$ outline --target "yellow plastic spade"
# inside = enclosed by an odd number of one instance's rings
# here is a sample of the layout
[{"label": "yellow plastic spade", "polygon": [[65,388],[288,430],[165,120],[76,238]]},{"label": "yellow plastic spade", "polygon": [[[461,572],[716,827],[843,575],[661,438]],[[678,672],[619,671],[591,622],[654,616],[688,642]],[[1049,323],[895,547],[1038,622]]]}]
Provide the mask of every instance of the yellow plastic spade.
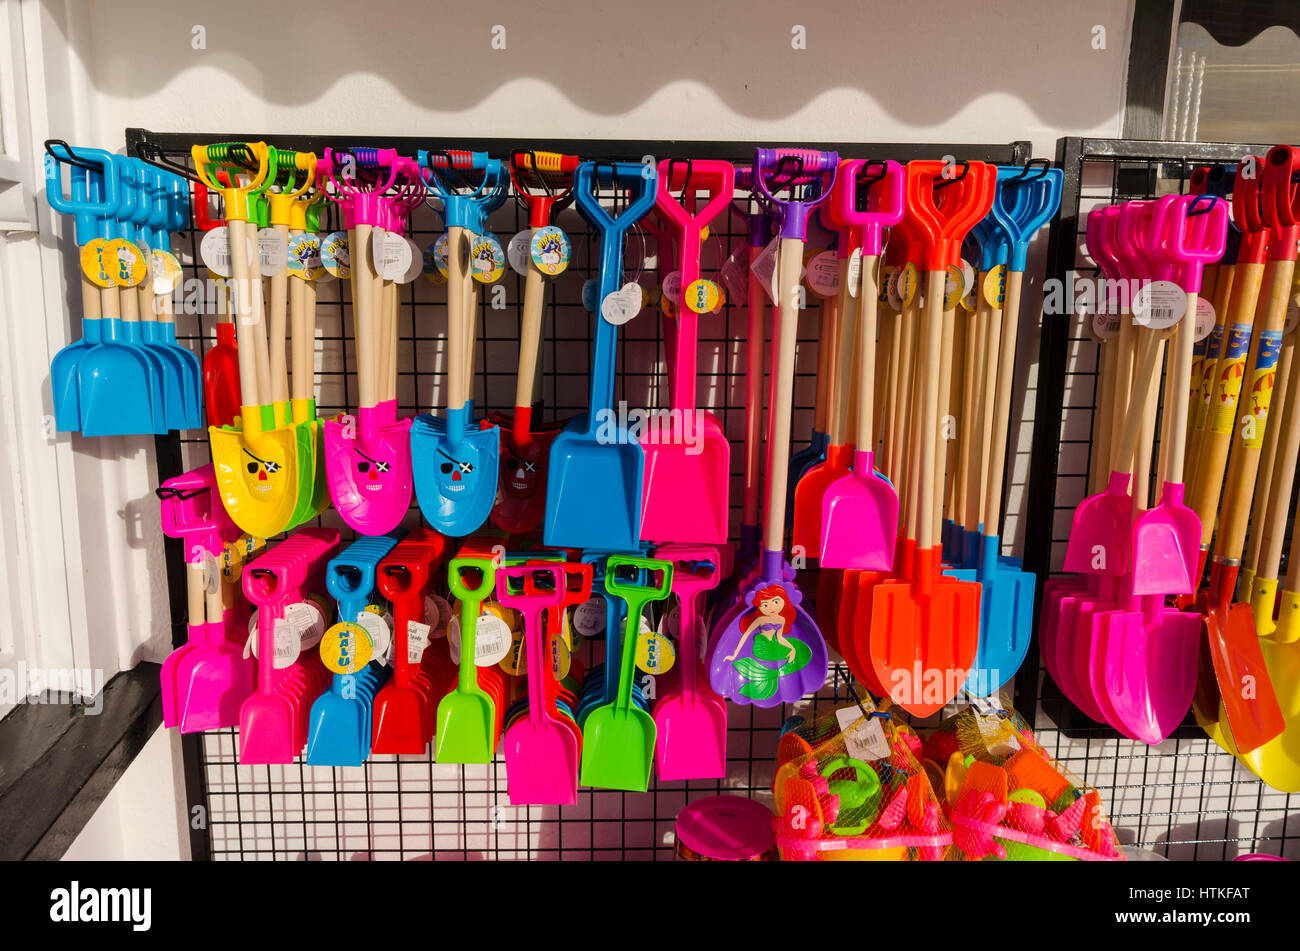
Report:
[{"label": "yellow plastic spade", "polygon": [[[191,153],[197,170],[207,183],[224,195],[230,241],[232,303],[235,309],[240,368],[241,414],[237,428],[210,427],[210,443],[218,492],[231,519],[243,530],[259,538],[277,535],[289,527],[297,501],[299,475],[296,440],[292,428],[265,430],[259,395],[258,353],[266,353],[265,323],[260,292],[249,251],[255,229],[249,227],[249,196],[263,191],[275,176],[272,154],[264,142],[195,146]],[[223,186],[216,177],[219,167],[229,172],[229,186]]]}]

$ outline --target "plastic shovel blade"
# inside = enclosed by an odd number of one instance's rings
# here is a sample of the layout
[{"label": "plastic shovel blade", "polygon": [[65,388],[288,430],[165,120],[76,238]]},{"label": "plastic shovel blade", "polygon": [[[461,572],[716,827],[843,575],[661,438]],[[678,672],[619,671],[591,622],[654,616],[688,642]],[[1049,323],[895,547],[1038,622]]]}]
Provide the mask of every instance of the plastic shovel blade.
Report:
[{"label": "plastic shovel blade", "polygon": [[[226,640],[220,631],[209,633],[209,644],[199,646],[184,656],[177,671],[180,724],[181,734],[233,727],[239,723],[242,704],[253,694],[256,682],[256,664],[252,657],[244,657],[240,646]],[[214,622],[209,628],[222,629],[222,622]]]},{"label": "plastic shovel blade", "polygon": [[981,586],[981,603],[979,623],[979,641],[975,659],[965,686],[967,692],[977,696],[987,696],[1009,681],[1019,669],[1027,653],[1033,630],[1033,609],[1036,581],[1034,574],[1004,567],[996,557],[1000,542],[997,536],[984,536],[982,566],[976,578]]},{"label": "plastic shovel blade", "polygon": [[580,783],[585,786],[643,792],[647,790],[654,756],[656,725],[650,714],[634,705],[624,712],[611,703],[596,707],[587,717],[583,729],[583,754],[581,760]]},{"label": "plastic shovel blade", "polygon": [[578,769],[580,753],[578,739],[560,720],[541,719],[537,721],[525,716],[507,730],[503,740],[506,763],[508,794],[512,805],[574,805],[577,800]]},{"label": "plastic shovel blade", "polygon": [[824,503],[828,490],[842,478],[850,476],[851,447],[843,445],[830,445],[827,450],[825,459],[809,468],[795,487],[792,532],[792,545],[803,547],[809,556],[820,558],[823,533],[823,519]]},{"label": "plastic shovel blade", "polygon": [[368,734],[365,730],[365,715],[364,702],[359,699],[347,699],[339,685],[356,677],[350,675],[335,675],[336,689],[325,692],[311,706],[306,761],[308,765],[337,766],[361,766],[367,759],[370,747]]},{"label": "plastic shovel blade", "polygon": [[[58,432],[71,432],[80,431],[82,427],[78,387],[78,369],[80,361],[91,348],[91,344],[83,340],[65,346],[56,354],[51,363],[51,386],[56,426]],[[83,333],[85,324],[90,321],[83,320]]]},{"label": "plastic shovel blade", "polygon": [[226,426],[232,424],[240,409],[238,353],[233,341],[233,333],[230,342],[222,341],[221,327],[226,325],[218,325],[218,343],[204,355],[202,367],[204,398],[208,422],[211,426]]},{"label": "plastic shovel blade", "polygon": [[726,709],[720,698],[697,697],[693,702],[676,691],[661,697],[654,709],[654,718],[659,734],[657,765],[659,779],[667,781],[722,778],[726,773]]},{"label": "plastic shovel blade", "polygon": [[788,466],[788,482],[786,506],[787,520],[792,519],[794,510],[795,492],[799,482],[810,468],[825,459],[830,439],[826,433],[812,431],[810,444],[790,456]]},{"label": "plastic shovel blade", "polygon": [[297,754],[294,732],[294,715],[290,702],[277,693],[256,693],[246,700],[240,709],[239,722],[240,749],[239,758],[241,763],[258,765],[289,764]]},{"label": "plastic shovel blade", "polygon": [[890,698],[916,716],[927,716],[936,712],[957,694],[976,655],[979,633],[980,587],[977,583],[954,580],[939,573],[940,550],[932,548],[916,551],[916,570],[913,580],[888,580],[876,586],[873,592],[869,653],[878,681],[888,689]]},{"label": "plastic shovel blade", "polygon": [[1076,594],[1084,590],[1083,582],[1075,578],[1057,578],[1045,581],[1040,612],[1038,629],[1039,639],[1039,653],[1054,682],[1059,680],[1056,670],[1056,650],[1062,601],[1064,597]]},{"label": "plastic shovel blade", "polygon": [[434,529],[452,537],[463,537],[477,530],[487,519],[496,498],[499,467],[499,431],[496,427],[466,430],[467,409],[458,412],[449,410],[445,433],[438,432],[428,416],[419,416],[410,429],[412,465],[415,475],[415,493],[424,517]]},{"label": "plastic shovel blade", "polygon": [[[371,535],[383,534],[397,527],[409,509],[413,489],[412,450],[415,441],[411,420],[406,419],[387,426],[359,427],[353,419],[345,417],[343,421],[323,420],[324,462],[330,498],[343,520],[355,531]],[[314,496],[316,484],[313,479],[311,488]]]},{"label": "plastic shovel blade", "polygon": [[168,727],[176,726],[179,722],[180,703],[178,673],[183,657],[197,648],[196,633],[196,625],[190,625],[187,643],[173,650],[162,663],[160,673],[163,726]]},{"label": "plastic shovel blade", "polygon": [[1260,645],[1269,674],[1277,690],[1285,719],[1285,727],[1280,735],[1240,757],[1242,763],[1272,788],[1289,793],[1300,792],[1300,642],[1280,643],[1264,640]]},{"label": "plastic shovel blade", "polygon": [[1205,617],[1207,634],[1220,695],[1233,742],[1240,753],[1249,753],[1283,733],[1286,723],[1266,666],[1249,605],[1237,603],[1226,608],[1212,603]]},{"label": "plastic shovel blade", "polygon": [[521,447],[516,444],[507,427],[501,427],[500,467],[497,495],[490,517],[492,524],[512,534],[525,533],[537,527],[545,517],[547,473],[552,443],[556,437],[555,433],[533,434],[527,444]]},{"label": "plastic shovel blade", "polygon": [[264,433],[256,439],[249,439],[239,430],[209,427],[210,442],[218,491],[227,513],[240,528],[256,537],[269,538],[287,530],[296,505],[298,473],[296,440],[292,433],[283,429]]},{"label": "plastic shovel blade", "polygon": [[392,679],[376,695],[373,708],[371,748],[374,753],[420,755],[426,751],[430,738],[424,727],[431,719],[425,705],[425,698],[416,687],[400,686]]},{"label": "plastic shovel blade", "polygon": [[898,495],[891,483],[877,474],[871,463],[872,452],[859,452],[854,462],[854,472],[831,483],[822,497],[822,568],[848,568],[862,572],[887,572],[893,568],[893,554],[898,535]]},{"label": "plastic shovel blade", "polygon": [[1077,573],[1102,573],[1118,576],[1126,573],[1129,567],[1133,517],[1132,500],[1128,493],[1130,478],[1126,473],[1112,472],[1106,491],[1084,499],[1076,509],[1067,543],[1064,570]]},{"label": "plastic shovel blade", "polygon": [[692,427],[674,426],[641,443],[644,454],[644,467],[640,538],[658,542],[725,543],[728,535],[730,446],[716,421],[701,412]]},{"label": "plastic shovel blade", "polygon": [[1197,660],[1201,634],[1201,619],[1196,615],[1161,608],[1150,626],[1142,611],[1119,611],[1109,613],[1101,635],[1104,670],[1104,682],[1093,687],[1105,696],[1105,703],[1123,725],[1123,732],[1151,746],[1160,743],[1182,723],[1190,708],[1196,684]]},{"label": "plastic shovel blade", "polygon": [[1180,595],[1194,593],[1199,577],[1198,566],[1201,535],[1200,519],[1195,512],[1183,504],[1184,486],[1180,483],[1168,483],[1163,486],[1160,503],[1154,508],[1141,514],[1134,523],[1132,549],[1132,590],[1135,595]]},{"label": "plastic shovel blade", "polygon": [[153,434],[166,431],[156,423],[154,399],[153,368],[136,348],[105,343],[94,347],[83,356],[77,367],[77,382],[82,434],[88,436]]},{"label": "plastic shovel blade", "polygon": [[437,707],[436,742],[435,760],[440,763],[469,764],[484,764],[492,761],[495,744],[495,713],[492,698],[476,684],[467,690],[455,689],[442,698]]},{"label": "plastic shovel blade", "polygon": [[605,442],[585,426],[572,424],[553,442],[548,470],[544,540],[548,546],[607,549],[617,551],[636,551],[639,546],[645,455],[640,444],[628,440],[626,430],[615,432],[613,441]]}]

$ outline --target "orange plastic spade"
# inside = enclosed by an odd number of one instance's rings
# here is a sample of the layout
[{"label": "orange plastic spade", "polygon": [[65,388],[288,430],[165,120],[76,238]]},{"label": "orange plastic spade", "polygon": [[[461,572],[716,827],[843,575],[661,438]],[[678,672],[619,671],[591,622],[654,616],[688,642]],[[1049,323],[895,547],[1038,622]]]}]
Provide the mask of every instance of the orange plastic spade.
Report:
[{"label": "orange plastic spade", "polygon": [[[956,178],[944,162],[931,160],[908,163],[906,182],[907,213],[913,224],[911,234],[920,242],[926,274],[926,294],[918,334],[917,373],[919,412],[914,442],[917,478],[906,488],[916,504],[907,528],[915,543],[912,578],[884,581],[873,590],[869,644],[870,659],[876,674],[894,701],[914,715],[926,716],[937,711],[957,693],[976,655],[981,591],[979,583],[960,581],[942,574],[939,506],[943,500],[937,484],[936,454],[939,450],[938,412],[946,267],[957,263],[960,246],[967,232],[988,213],[993,197],[996,168],[980,162],[967,162]],[[936,189],[952,189],[940,207],[936,200]]]}]

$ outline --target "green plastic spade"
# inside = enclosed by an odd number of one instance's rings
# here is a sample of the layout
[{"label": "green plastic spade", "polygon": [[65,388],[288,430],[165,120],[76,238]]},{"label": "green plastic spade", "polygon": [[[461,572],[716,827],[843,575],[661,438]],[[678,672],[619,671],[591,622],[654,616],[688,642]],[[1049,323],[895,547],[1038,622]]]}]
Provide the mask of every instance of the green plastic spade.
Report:
[{"label": "green plastic spade", "polygon": [[[623,599],[628,607],[620,659],[620,673],[615,701],[595,708],[585,720],[580,776],[581,785],[603,788],[645,792],[648,786],[656,740],[656,724],[649,712],[633,703],[632,692],[635,676],[636,647],[642,613],[647,602],[666,599],[672,587],[673,566],[669,561],[631,556],[612,555],[606,560],[605,593]],[[619,568],[643,569],[649,579],[656,571],[661,577],[658,585],[650,586],[619,579]]]},{"label": "green plastic spade", "polygon": [[[496,711],[493,699],[479,686],[475,660],[476,628],[482,602],[493,592],[495,584],[495,563],[491,557],[467,557],[452,558],[449,570],[449,590],[460,603],[460,655],[457,686],[440,701],[437,711],[436,740],[436,761],[440,763],[469,764],[485,764],[492,761],[495,750]],[[480,572],[481,580],[476,588],[467,587],[463,574],[467,570]]]}]

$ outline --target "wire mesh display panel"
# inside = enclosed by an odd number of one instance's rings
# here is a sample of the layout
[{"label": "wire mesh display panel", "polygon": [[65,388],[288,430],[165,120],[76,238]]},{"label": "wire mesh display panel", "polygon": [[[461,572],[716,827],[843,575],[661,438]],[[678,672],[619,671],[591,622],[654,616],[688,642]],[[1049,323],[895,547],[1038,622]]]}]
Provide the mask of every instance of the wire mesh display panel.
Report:
[{"label": "wire mesh display panel", "polygon": [[[1300,797],[1272,790],[1211,741],[1191,717],[1164,742],[1153,748],[1119,736],[1115,730],[1087,719],[1065,698],[1040,661],[1036,640],[1016,682],[1022,711],[1036,698],[1035,721],[1039,738],[1050,751],[1106,796],[1111,818],[1122,839],[1175,859],[1223,859],[1255,851],[1300,859]],[[1081,314],[1043,316],[1037,390],[1025,551],[1026,566],[1042,578],[1060,572],[1075,507],[1086,496],[1092,453],[1100,348]],[[1073,271],[1086,278],[1097,272],[1083,245],[1088,211],[1118,201],[1185,192],[1192,172],[1199,164],[1239,161],[1246,154],[1262,154],[1269,146],[1066,138],[1058,141],[1056,163],[1064,170],[1065,184],[1060,215],[1051,223],[1047,278],[1064,282]]]},{"label": "wire mesh display panel", "polygon": [[[576,807],[511,807],[507,799],[503,761],[480,767],[436,765],[430,757],[373,756],[364,768],[240,766],[233,729],[184,738],[188,801],[206,807],[208,825],[190,836],[194,856],[228,859],[667,859],[673,856],[672,822],[683,803],[718,791],[768,798],[779,727],[792,712],[808,713],[844,698],[847,670],[840,665],[818,698],[771,709],[728,705],[728,776],[721,781],[653,784],[647,794],[581,789]],[[1073,722],[1033,652],[1016,684],[1020,709],[1031,711],[1046,746],[1104,796],[1121,839],[1181,858],[1221,858],[1247,851],[1294,850],[1299,816],[1287,833],[1288,797],[1272,793],[1192,729],[1153,749],[1117,738],[1112,730]],[[1053,422],[1036,430],[1023,529],[1027,567],[1044,571],[1063,540],[1086,470],[1096,354],[1078,326],[1048,319],[1032,418]],[[582,305],[582,284],[593,276],[598,249],[577,213],[568,208],[557,221],[574,240],[573,263],[547,294],[539,395],[547,420],[585,411],[594,317]],[[419,277],[401,288],[399,402],[403,414],[429,410],[444,401],[445,291]],[[719,316],[700,320],[700,404],[716,413],[734,447],[744,442],[745,309],[728,302]],[[513,407],[522,280],[509,270],[500,284],[481,293],[474,397],[483,411]],[[1061,269],[1058,234],[1068,234],[1068,267],[1074,266],[1080,203],[1152,194],[1158,181],[1121,168],[1121,159],[1084,158],[1077,139],[1061,142],[1068,192],[1049,247],[1052,274]],[[347,281],[320,287],[315,355],[321,417],[345,410],[354,404],[352,320]],[[367,139],[248,135],[188,136],[128,130],[128,150],[147,140],[183,162],[191,144],[240,139],[320,152],[326,147],[389,146],[408,156],[420,148],[472,148],[507,156],[519,143],[495,140]],[[667,405],[662,323],[652,309],[621,329],[617,397],[639,407]],[[609,161],[709,156],[747,163],[754,153],[750,143],[538,141],[526,145]],[[1006,146],[824,144],[847,155],[905,160],[946,154],[1010,165],[1030,157],[1026,142]],[[811,432],[819,338],[818,311],[814,306],[800,315],[793,430],[796,445]],[[209,460],[205,435],[191,432],[158,439],[159,481]],[[211,299],[204,306],[177,308],[178,337],[200,353],[213,345],[215,318]],[[714,222],[703,255],[706,275],[746,238],[743,219],[728,213]],[[628,280],[674,267],[655,260],[654,240],[637,228],[627,238]],[[185,638],[183,556],[179,541],[168,540],[168,566],[176,642]],[[1224,145],[1222,156],[1174,152],[1172,187],[1185,178],[1195,160],[1235,160],[1243,149]],[[489,227],[504,241],[528,223],[513,201],[494,215]],[[440,232],[439,219],[426,207],[412,217],[410,235],[423,247]],[[187,278],[197,278],[197,234],[187,233],[179,249]],[[731,495],[734,534],[741,495],[742,452],[733,451]],[[1132,166],[1151,169],[1168,162],[1159,151]],[[602,641],[584,647],[588,667],[601,656]],[[329,511],[322,521],[354,535]],[[414,506],[406,524],[421,522]],[[1019,363],[1034,359],[1022,346]]]}]

